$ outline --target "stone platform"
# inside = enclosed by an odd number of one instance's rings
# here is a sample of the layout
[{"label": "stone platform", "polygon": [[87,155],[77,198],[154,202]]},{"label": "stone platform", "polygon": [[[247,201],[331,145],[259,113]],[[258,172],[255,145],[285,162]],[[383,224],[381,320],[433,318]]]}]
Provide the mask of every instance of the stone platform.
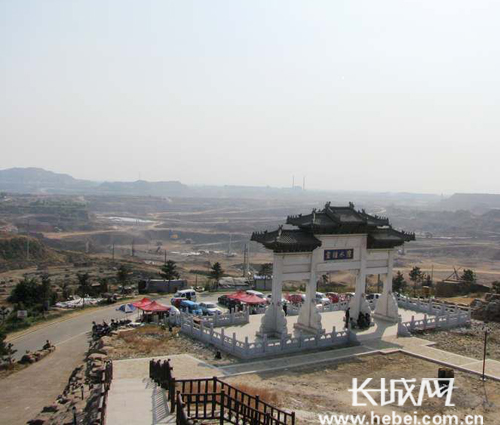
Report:
[{"label": "stone platform", "polygon": [[[392,323],[374,318],[373,322],[375,325],[366,330],[352,330],[356,335],[357,339],[360,341],[385,337],[396,336],[398,328],[397,323]],[[238,340],[244,341],[247,336],[249,342],[254,342],[260,338],[257,335],[261,324],[262,314],[251,315],[248,324],[234,326],[224,327],[224,331],[227,336],[231,336],[235,332]],[[335,311],[333,312],[325,312],[321,313],[322,325],[326,332],[331,332],[334,326],[338,332],[344,329],[344,321],[345,311]],[[410,321],[413,316],[416,321],[424,318],[424,313],[420,313],[410,310],[400,309],[398,310],[403,322]],[[288,333],[293,335],[297,332],[294,326],[298,319],[298,316],[286,316]],[[268,338],[270,342],[274,338]]]}]

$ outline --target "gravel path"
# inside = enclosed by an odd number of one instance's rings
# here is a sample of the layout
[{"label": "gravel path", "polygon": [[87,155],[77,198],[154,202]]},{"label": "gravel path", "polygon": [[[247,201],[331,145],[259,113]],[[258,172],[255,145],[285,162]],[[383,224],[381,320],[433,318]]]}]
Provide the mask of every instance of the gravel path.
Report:
[{"label": "gravel path", "polygon": [[[442,330],[436,331],[426,331],[415,333],[418,337],[432,341],[436,343],[435,347],[444,350],[480,360],[483,358],[484,338],[483,322],[473,320],[470,328],[461,328],[451,329],[447,331]],[[487,346],[487,358],[490,359],[500,361],[500,323],[490,323],[487,325],[491,331],[488,335]]]}]

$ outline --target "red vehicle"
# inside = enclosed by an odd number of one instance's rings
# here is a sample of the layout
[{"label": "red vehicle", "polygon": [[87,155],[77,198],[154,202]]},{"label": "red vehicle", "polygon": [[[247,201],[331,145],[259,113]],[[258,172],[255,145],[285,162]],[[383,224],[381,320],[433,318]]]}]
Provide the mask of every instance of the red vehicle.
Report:
[{"label": "red vehicle", "polygon": [[302,304],[305,300],[305,295],[303,294],[289,294],[286,298],[290,303],[295,304]]},{"label": "red vehicle", "polygon": [[340,300],[341,302],[350,301],[351,299],[354,295],[354,293],[347,293],[340,295]]},{"label": "red vehicle", "polygon": [[340,300],[339,294],[332,292],[328,292],[327,294],[326,292],[326,297],[330,299],[331,303],[338,303]]},{"label": "red vehicle", "polygon": [[171,305],[172,305],[177,308],[180,308],[180,305],[182,301],[186,300],[186,298],[176,297],[172,298],[171,299]]}]

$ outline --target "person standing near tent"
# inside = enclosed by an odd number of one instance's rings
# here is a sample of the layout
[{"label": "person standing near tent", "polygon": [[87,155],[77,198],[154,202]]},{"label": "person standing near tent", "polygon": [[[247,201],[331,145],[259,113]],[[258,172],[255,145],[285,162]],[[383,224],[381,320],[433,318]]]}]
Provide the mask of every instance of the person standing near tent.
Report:
[{"label": "person standing near tent", "polygon": [[348,307],[345,313],[345,328],[347,329],[349,328],[350,316],[350,307]]}]

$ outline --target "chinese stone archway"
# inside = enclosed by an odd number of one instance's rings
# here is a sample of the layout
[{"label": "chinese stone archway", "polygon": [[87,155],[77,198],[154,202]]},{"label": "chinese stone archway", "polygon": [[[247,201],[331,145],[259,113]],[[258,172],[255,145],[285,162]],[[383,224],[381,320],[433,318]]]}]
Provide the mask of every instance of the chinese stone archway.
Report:
[{"label": "chinese stone archway", "polygon": [[407,241],[415,240],[415,234],[395,230],[391,227],[387,218],[368,214],[363,210],[357,211],[352,203],[345,207],[332,207],[328,202],[321,211],[314,210],[308,215],[288,216],[286,223],[296,228],[284,229],[282,225],[276,231],[254,232],[251,240],[261,243],[274,252],[273,265],[272,298],[269,306],[262,320],[259,335],[267,335],[273,337],[281,337],[287,334],[287,324],[282,305],[282,281],[307,280],[306,299],[301,308],[295,329],[312,333],[322,333],[321,316],[316,306],[317,279],[324,273],[335,271],[352,271],[356,273],[356,284],[355,295],[350,302],[350,316],[356,319],[360,312],[367,313],[372,312],[366,300],[366,276],[373,274],[385,274],[382,296],[378,301],[375,313],[376,317],[384,320],[397,321],[399,317],[397,303],[392,294],[392,274],[395,248]]}]

